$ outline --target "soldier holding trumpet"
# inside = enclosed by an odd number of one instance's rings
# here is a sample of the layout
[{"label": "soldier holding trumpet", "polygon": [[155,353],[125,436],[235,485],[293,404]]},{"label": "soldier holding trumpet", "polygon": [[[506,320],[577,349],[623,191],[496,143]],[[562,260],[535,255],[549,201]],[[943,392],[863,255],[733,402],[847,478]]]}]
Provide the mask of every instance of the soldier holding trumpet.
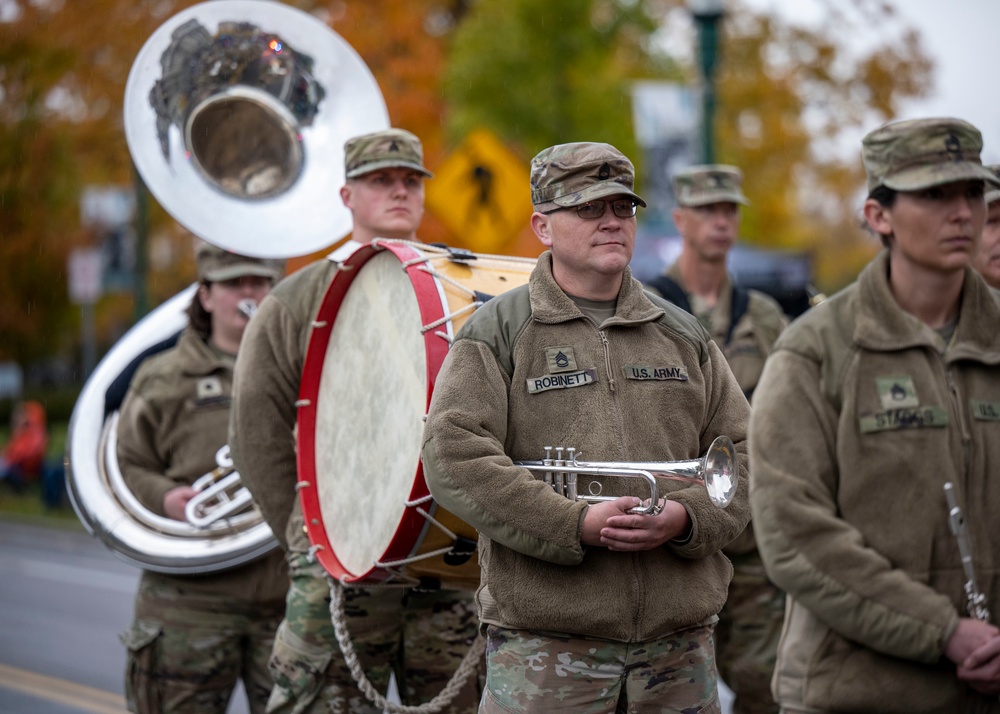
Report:
[{"label": "soldier holding trumpet", "polygon": [[[478,529],[482,577],[476,600],[487,639],[487,681],[480,712],[720,710],[711,634],[733,570],[720,549],[746,526],[749,516],[745,477],[727,509],[714,507],[704,486],[665,481],[657,484],[666,496],[651,513],[633,513],[649,490],[640,480],[611,476],[603,480],[604,491],[621,497],[593,504],[561,495],[517,461],[542,458],[546,445],[575,446],[588,461],[690,460],[704,454],[716,437],[728,434],[743,454],[749,406],[721,353],[695,318],[646,293],[627,269],[634,245],[637,207],[646,205],[634,190],[633,164],[610,144],[578,143],[550,147],[534,158],[531,170],[532,228],[549,251],[541,256],[528,284],[492,299],[472,316],[459,333],[437,382],[424,436],[423,461],[428,484],[439,503]],[[579,491],[588,492],[587,477],[579,475]]]}]

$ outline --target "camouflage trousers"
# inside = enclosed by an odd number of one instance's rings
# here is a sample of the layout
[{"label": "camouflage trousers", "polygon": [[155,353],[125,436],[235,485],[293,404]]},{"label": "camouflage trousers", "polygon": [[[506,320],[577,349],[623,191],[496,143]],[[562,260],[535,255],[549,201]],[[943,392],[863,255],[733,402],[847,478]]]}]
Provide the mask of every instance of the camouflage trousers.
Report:
[{"label": "camouflage trousers", "polygon": [[771,681],[776,661],[776,655],[784,618],[785,594],[769,581],[759,554],[755,550],[749,553],[730,556],[735,571],[729,589],[727,601],[719,615],[719,622],[715,631],[716,652],[719,674],[728,687],[733,690],[735,696],[733,714],[777,714],[778,709],[771,692]]},{"label": "camouflage trousers", "polygon": [[[363,669],[377,691],[386,693],[391,673],[395,673],[399,694],[404,703],[419,704],[430,700],[446,686],[477,635],[477,619],[471,593],[444,591],[431,593],[395,588],[345,588],[345,608],[348,630]],[[330,594],[325,572],[318,563],[311,563],[304,554],[291,553],[288,559],[291,583],[287,598],[285,618],[278,631],[269,667],[275,683],[268,705],[268,714],[311,714],[341,712],[356,714],[381,714],[359,690],[344,659],[335,636],[330,611]],[[444,712],[451,714],[475,711],[481,686],[474,678]]]},{"label": "camouflage trousers", "polygon": [[161,580],[156,574],[144,573],[136,601],[134,623],[121,637],[128,650],[125,681],[126,696],[129,710],[141,714],[224,714],[237,681],[242,679],[252,714],[263,714],[272,685],[267,664],[282,611],[281,602],[261,603],[242,600],[229,595],[199,593]]},{"label": "camouflage trousers", "polygon": [[610,713],[622,714],[692,712],[721,713],[711,626],[696,626],[650,642],[630,644],[600,640],[572,638],[487,625],[487,682],[479,712],[486,714],[570,712],[583,714]]}]

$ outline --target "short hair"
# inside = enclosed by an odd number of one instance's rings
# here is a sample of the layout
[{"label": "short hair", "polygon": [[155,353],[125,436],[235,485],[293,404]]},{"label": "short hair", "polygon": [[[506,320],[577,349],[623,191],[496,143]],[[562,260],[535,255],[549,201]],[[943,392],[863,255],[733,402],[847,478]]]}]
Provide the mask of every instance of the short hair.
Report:
[{"label": "short hair", "polygon": [[[890,188],[884,185],[877,185],[869,194],[868,198],[875,201],[881,206],[885,208],[892,208],[894,205],[898,196],[898,191]],[[887,249],[891,247],[891,241],[892,235],[878,233],[882,245]]]}]

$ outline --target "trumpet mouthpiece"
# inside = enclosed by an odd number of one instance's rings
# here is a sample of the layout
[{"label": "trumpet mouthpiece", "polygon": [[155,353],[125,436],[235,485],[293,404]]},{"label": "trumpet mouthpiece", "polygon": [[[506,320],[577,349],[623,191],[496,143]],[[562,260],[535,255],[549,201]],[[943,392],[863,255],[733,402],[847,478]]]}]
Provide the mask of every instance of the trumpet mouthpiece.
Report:
[{"label": "trumpet mouthpiece", "polygon": [[248,298],[240,301],[238,304],[238,309],[247,319],[251,319],[254,315],[258,308],[258,304],[256,300]]}]

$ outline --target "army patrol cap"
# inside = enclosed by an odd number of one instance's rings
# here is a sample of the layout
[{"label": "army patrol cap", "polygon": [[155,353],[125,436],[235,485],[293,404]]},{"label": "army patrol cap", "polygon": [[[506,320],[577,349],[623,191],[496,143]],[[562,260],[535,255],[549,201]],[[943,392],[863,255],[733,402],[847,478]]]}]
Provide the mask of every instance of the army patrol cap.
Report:
[{"label": "army patrol cap", "polygon": [[962,120],[953,118],[928,118],[889,123],[869,133],[862,141],[862,157],[867,176],[869,194],[880,185],[898,191],[916,191],[957,181],[981,179],[991,186],[1000,186],[1000,178],[981,164],[980,154],[983,144],[981,134],[974,126]]},{"label": "army patrol cap", "polygon": [[748,205],[749,201],[741,192],[743,177],[742,172],[735,166],[713,164],[692,166],[682,170],[674,176],[673,183],[677,205],[684,207],[695,207],[718,203],[732,203]]},{"label": "army patrol cap", "polygon": [[422,143],[413,133],[400,129],[391,128],[349,139],[345,144],[345,170],[346,178],[354,178],[376,170],[387,168],[408,168],[419,172],[429,178],[433,175],[423,166]]},{"label": "army patrol cap", "polygon": [[605,143],[578,142],[552,146],[543,150],[532,159],[530,176],[531,198],[536,211],[542,212],[562,207],[571,207],[593,200],[616,195],[630,196],[639,206],[646,207],[646,202],[634,192],[634,167],[630,160],[613,146]]},{"label": "army patrol cap", "polygon": [[285,260],[255,258],[230,252],[206,242],[201,242],[196,249],[196,261],[199,280],[211,282],[218,282],[246,276],[261,276],[277,281],[284,275]]},{"label": "army patrol cap", "polygon": [[[985,193],[985,200],[988,205],[1000,198],[1000,190],[995,187],[990,187],[994,190],[990,190]],[[1000,164],[987,165],[986,168],[1000,179]]]}]

